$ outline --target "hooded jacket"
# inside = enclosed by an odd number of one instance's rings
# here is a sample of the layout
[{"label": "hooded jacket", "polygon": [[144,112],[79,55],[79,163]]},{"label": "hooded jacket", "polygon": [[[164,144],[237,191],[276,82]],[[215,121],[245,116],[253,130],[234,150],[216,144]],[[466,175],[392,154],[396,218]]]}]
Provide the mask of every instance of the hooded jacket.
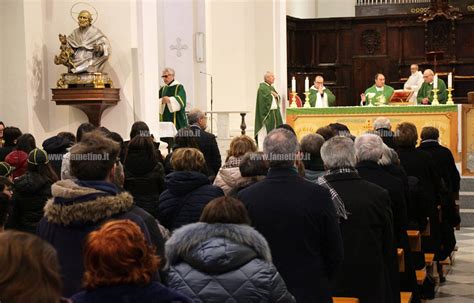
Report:
[{"label": "hooded jacket", "polygon": [[12,173],[13,178],[16,178],[25,174],[27,170],[28,165],[27,161],[28,155],[26,152],[19,150],[14,150],[8,154],[5,158],[5,162],[9,163],[11,166],[15,167],[15,169]]},{"label": "hooded jacket", "polygon": [[35,233],[38,222],[43,218],[43,209],[47,200],[51,197],[51,187],[52,183],[46,178],[35,172],[28,172],[14,181],[14,193],[12,200],[13,210],[8,222],[7,227],[26,232]]},{"label": "hooded jacket", "polygon": [[71,142],[68,138],[59,136],[54,136],[47,139],[42,143],[43,149],[47,152],[49,156],[49,160],[53,169],[56,173],[59,178],[61,174],[62,159],[63,155],[67,153],[69,148],[73,145],[74,142]]},{"label": "hooded jacket", "polygon": [[213,199],[224,195],[222,189],[216,186],[211,185],[207,176],[201,173],[192,171],[177,171],[171,173],[165,177],[165,184],[167,189],[160,195],[160,199],[158,219],[162,225],[171,230],[173,230],[187,224],[196,222],[198,221],[205,206]]},{"label": "hooded jacket", "polygon": [[82,256],[83,245],[87,235],[107,221],[113,219],[128,219],[134,221],[144,233],[146,238],[150,243],[150,234],[145,221],[140,214],[135,211],[132,197],[128,192],[119,193],[115,185],[102,181],[82,181],[62,180],[52,185],[52,199],[48,200],[44,208],[44,218],[39,222],[37,233],[41,238],[49,242],[57,251],[64,286],[63,295],[68,297],[77,292],[81,289],[81,282],[84,271]]},{"label": "hooded jacket", "polygon": [[194,223],[176,230],[166,244],[166,252],[170,267],[167,283],[169,287],[178,291],[190,297],[196,302],[295,302],[293,296],[289,293],[283,280],[272,263],[269,246],[263,236],[248,225]]}]

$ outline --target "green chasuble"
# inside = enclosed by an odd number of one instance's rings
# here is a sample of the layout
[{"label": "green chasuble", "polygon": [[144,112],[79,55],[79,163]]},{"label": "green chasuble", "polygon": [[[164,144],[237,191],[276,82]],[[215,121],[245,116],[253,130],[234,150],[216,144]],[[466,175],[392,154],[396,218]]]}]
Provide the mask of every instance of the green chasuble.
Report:
[{"label": "green chasuble", "polygon": [[[431,104],[434,95],[432,91],[433,87],[432,83],[430,84],[423,82],[418,92],[417,98],[417,102],[418,104],[422,104],[422,99],[427,98],[429,99],[429,103]],[[444,104],[446,103],[447,99],[447,93],[446,86],[445,82],[441,79],[438,78],[438,99],[439,103]]]},{"label": "green chasuble", "polygon": [[[335,106],[335,101],[336,97],[335,96],[328,88],[324,87],[323,91],[323,95],[321,99],[322,103],[322,107],[330,107]],[[310,92],[309,96],[309,100],[311,107],[315,107],[316,106],[318,91],[314,86],[312,86],[309,91]]]},{"label": "green chasuble", "polygon": [[[165,122],[172,122],[175,126],[177,130],[188,126],[188,124],[185,111],[186,107],[186,93],[184,88],[182,84],[175,80],[169,86],[167,85],[162,86],[159,91],[159,98],[166,96],[170,97],[174,97],[180,106],[179,110],[174,112],[170,112],[169,105],[164,106],[164,110],[162,114],[160,114],[160,121]],[[173,104],[171,104],[171,105],[173,109]],[[160,107],[162,106],[160,103]],[[173,103],[173,101],[170,102]]]},{"label": "green chasuble", "polygon": [[373,106],[388,105],[391,97],[392,96],[394,92],[394,88],[390,86],[384,84],[383,91],[377,91],[376,86],[374,85],[365,90],[366,100],[366,105],[372,104]]},{"label": "green chasuble", "polygon": [[280,110],[280,97],[275,98],[275,103],[273,107],[277,107],[275,109],[271,109],[274,98],[272,96],[271,92],[276,92],[275,88],[265,82],[261,82],[259,87],[257,95],[256,103],[255,122],[255,138],[257,138],[258,133],[264,127],[266,128],[266,132],[268,133],[275,128],[283,123],[283,122]]}]

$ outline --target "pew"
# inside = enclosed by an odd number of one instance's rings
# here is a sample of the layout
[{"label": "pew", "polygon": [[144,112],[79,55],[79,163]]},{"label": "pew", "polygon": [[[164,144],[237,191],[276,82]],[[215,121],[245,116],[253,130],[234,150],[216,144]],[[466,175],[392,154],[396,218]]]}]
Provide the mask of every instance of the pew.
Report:
[{"label": "pew", "polygon": [[359,299],[355,298],[341,297],[333,297],[333,303],[359,303]]},{"label": "pew", "polygon": [[405,261],[404,250],[402,248],[398,248],[397,250],[398,262],[399,268],[399,272],[405,272]]},{"label": "pew", "polygon": [[411,249],[414,252],[420,252],[421,250],[421,235],[419,231],[417,230],[408,230],[407,232]]},{"label": "pew", "polygon": [[411,303],[412,297],[412,293],[410,292],[402,292],[400,293],[401,297],[401,303]]},{"label": "pew", "polygon": [[417,284],[421,286],[424,282],[426,278],[426,269],[421,269],[423,270],[416,270],[416,272]]}]

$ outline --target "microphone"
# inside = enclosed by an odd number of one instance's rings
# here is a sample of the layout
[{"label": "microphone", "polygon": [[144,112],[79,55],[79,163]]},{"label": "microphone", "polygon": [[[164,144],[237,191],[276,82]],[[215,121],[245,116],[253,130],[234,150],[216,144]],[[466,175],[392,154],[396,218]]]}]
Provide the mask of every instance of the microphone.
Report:
[{"label": "microphone", "polygon": [[206,73],[207,72],[200,71],[201,74],[204,74],[212,77],[212,74]]}]

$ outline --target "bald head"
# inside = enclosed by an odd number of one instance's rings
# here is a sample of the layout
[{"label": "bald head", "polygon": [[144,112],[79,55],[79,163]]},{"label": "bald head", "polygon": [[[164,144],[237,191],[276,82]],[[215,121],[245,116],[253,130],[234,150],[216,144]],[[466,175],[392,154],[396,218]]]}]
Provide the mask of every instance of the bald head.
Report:
[{"label": "bald head", "polygon": [[414,74],[418,72],[419,68],[420,67],[416,64],[412,64],[410,67],[410,70],[412,74]]},{"label": "bald head", "polygon": [[267,71],[264,76],[264,81],[269,84],[270,84],[270,85],[274,83],[275,77],[273,73],[269,71]]},{"label": "bald head", "polygon": [[324,85],[324,80],[322,76],[316,76],[315,78],[314,85],[316,89],[319,89],[319,87],[323,87]]},{"label": "bald head", "polygon": [[434,72],[430,69],[426,69],[423,74],[423,78],[426,83],[432,83],[433,81],[434,76]]}]

